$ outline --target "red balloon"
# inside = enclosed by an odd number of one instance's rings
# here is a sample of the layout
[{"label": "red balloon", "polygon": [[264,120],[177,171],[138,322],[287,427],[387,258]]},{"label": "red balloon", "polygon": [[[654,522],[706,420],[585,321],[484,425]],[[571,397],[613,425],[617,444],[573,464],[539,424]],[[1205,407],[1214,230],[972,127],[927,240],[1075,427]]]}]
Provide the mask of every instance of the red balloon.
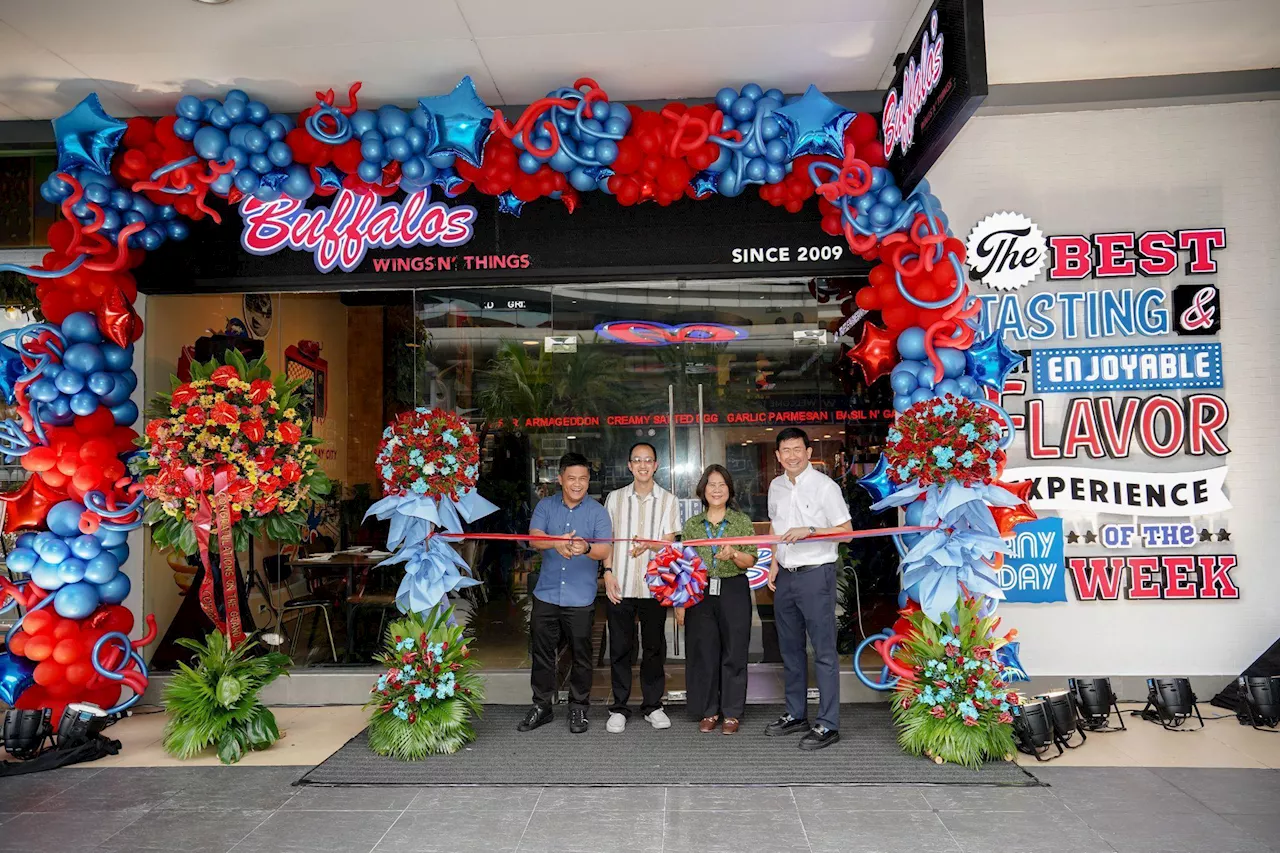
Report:
[{"label": "red balloon", "polygon": [[65,666],[73,663],[80,659],[83,653],[78,639],[70,638],[59,641],[55,646],[52,653],[52,659],[58,663]]},{"label": "red balloon", "polygon": [[104,407],[99,407],[91,415],[83,416],[76,416],[74,420],[74,427],[76,432],[83,436],[104,436],[112,433],[115,428],[114,419],[109,410]]},{"label": "red balloon", "polygon": [[36,445],[21,458],[22,465],[26,470],[36,472],[49,470],[57,464],[57,458],[53,448],[42,445]]},{"label": "red balloon", "polygon": [[41,662],[51,657],[55,644],[54,640],[51,636],[44,634],[29,635],[22,652],[23,656],[33,661]]},{"label": "red balloon", "polygon": [[894,344],[894,337],[885,330],[868,321],[863,327],[862,335],[857,345],[849,351],[849,358],[857,363],[862,369],[868,386],[890,372],[898,360]]},{"label": "red balloon", "polygon": [[1012,535],[1016,525],[1025,521],[1037,520],[1038,515],[1028,504],[1024,503],[1014,507],[991,507],[992,514],[1002,537],[1007,537]]},{"label": "red balloon", "polygon": [[14,491],[0,494],[0,500],[9,504],[5,516],[3,528],[5,533],[13,533],[27,529],[37,529],[42,525],[47,514],[52,505],[66,498],[65,492],[54,488],[38,476],[33,476],[21,487]]},{"label": "red balloon", "polygon": [[846,131],[846,138],[853,142],[857,148],[859,156],[865,159],[861,151],[862,146],[877,139],[878,131],[877,121],[871,113],[858,113]]},{"label": "red balloon", "polygon": [[72,478],[72,485],[81,492],[86,492],[93,489],[99,485],[103,479],[103,469],[99,466],[87,463],[83,463],[75,472]]},{"label": "red balloon", "polygon": [[105,338],[123,348],[142,336],[142,321],[118,284],[114,284],[102,294],[102,302],[97,315],[97,323],[99,330]]}]

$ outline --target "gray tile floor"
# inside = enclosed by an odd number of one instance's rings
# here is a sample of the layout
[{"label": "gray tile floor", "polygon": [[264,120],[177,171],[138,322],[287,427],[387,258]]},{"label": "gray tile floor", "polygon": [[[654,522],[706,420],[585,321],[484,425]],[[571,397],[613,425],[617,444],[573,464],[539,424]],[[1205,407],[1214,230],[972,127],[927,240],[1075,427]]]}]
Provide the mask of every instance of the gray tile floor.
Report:
[{"label": "gray tile floor", "polygon": [[252,853],[494,851],[593,853],[775,852],[828,853],[970,851],[985,853],[1094,853],[1260,853],[1280,851],[1280,770],[1093,768],[1036,768],[1046,788],[955,786],[631,788],[499,787],[405,788],[295,788],[292,783],[306,768],[203,768],[104,769],[78,768],[0,780],[0,851],[171,851]]}]

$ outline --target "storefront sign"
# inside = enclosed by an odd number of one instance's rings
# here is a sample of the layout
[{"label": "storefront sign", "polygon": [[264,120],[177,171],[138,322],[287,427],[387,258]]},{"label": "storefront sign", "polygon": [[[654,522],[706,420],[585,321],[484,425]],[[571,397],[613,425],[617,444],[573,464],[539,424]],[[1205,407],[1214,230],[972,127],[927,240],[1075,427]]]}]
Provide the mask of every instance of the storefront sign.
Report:
[{"label": "storefront sign", "polygon": [[995,290],[1010,291],[1023,287],[1036,279],[1043,270],[1048,255],[1044,236],[1034,222],[1018,213],[1005,211],[988,216],[978,223],[970,233],[966,243],[966,262],[974,279]]},{"label": "storefront sign", "polygon": [[472,190],[452,200],[425,191],[395,202],[341,192],[329,199],[312,198],[307,208],[288,198],[268,203],[247,199],[241,203],[240,216],[225,216],[222,223],[201,222],[198,239],[166,242],[137,273],[141,292],[152,294],[177,293],[344,291],[367,289],[455,288],[468,285],[570,283],[684,278],[799,277],[865,277],[871,264],[847,249],[843,236],[828,236],[820,230],[821,211],[813,203],[794,214],[773,206],[752,191],[732,198],[716,195],[695,203],[620,205],[604,193],[583,193],[573,213],[555,202],[539,206],[537,216],[516,217],[500,212],[498,199]]},{"label": "storefront sign", "polygon": [[1221,346],[1216,343],[1045,349],[1034,351],[1032,363],[1033,393],[1104,392],[1138,390],[1177,390],[1201,388],[1221,388],[1223,384]]},{"label": "storefront sign", "polygon": [[1064,561],[1063,519],[1056,517],[1047,517],[1016,525],[1013,536],[1007,539],[1008,547],[997,575],[1007,601],[1037,603],[1066,601]]},{"label": "storefront sign", "polygon": [[686,343],[725,343],[748,338],[748,331],[743,328],[711,322],[678,324],[674,326],[654,321],[631,321],[619,320],[599,324],[594,328],[597,335],[615,342],[642,346],[663,346]]},{"label": "storefront sign", "polygon": [[1223,491],[1227,466],[1192,472],[1137,472],[1056,466],[1009,468],[1005,473],[1006,482],[1031,480],[1033,484],[1028,503],[1035,509],[1159,517],[1211,514],[1231,509],[1231,505]]},{"label": "storefront sign", "polygon": [[1162,288],[1153,286],[1141,289],[1124,288],[1084,291],[990,294],[976,294],[983,307],[981,323],[986,330],[1019,340],[1041,341],[1060,337],[1068,340],[1101,338],[1168,335],[1171,327],[1168,294]]},{"label": "storefront sign", "polygon": [[1151,231],[1139,235],[1134,232],[1113,232],[1088,235],[1062,235],[1049,237],[1052,260],[1048,275],[1049,280],[1078,280],[1091,277],[1098,278],[1169,275],[1177,269],[1180,252],[1188,252],[1188,259],[1183,270],[1188,274],[1211,274],[1217,272],[1217,263],[1212,254],[1213,250],[1226,247],[1225,228],[1215,228]]},{"label": "storefront sign", "polygon": [[1185,523],[1107,524],[1102,526],[1098,538],[1104,548],[1117,549],[1137,547],[1154,548],[1188,548],[1194,546],[1199,539],[1194,525]]},{"label": "storefront sign", "polygon": [[1217,335],[1221,330],[1220,293],[1214,285],[1178,285],[1173,292],[1173,303],[1178,335]]},{"label": "storefront sign", "polygon": [[987,77],[982,0],[936,0],[908,49],[898,64],[894,78],[884,97],[881,122],[885,153],[890,169],[905,194],[912,190],[987,95]]},{"label": "storefront sign", "polygon": [[1238,599],[1241,592],[1229,574],[1239,564],[1236,555],[1145,555],[1143,556],[1069,558],[1068,564],[1077,597],[1081,600],[1118,600],[1122,592],[1127,600]]},{"label": "storefront sign", "polygon": [[[1068,401],[1060,430],[1051,431],[1046,423],[1044,399],[1030,399],[1025,402],[1025,414],[1013,415],[1015,428],[1024,431],[1027,457],[1033,461],[1085,456],[1093,458],[1127,458],[1135,447],[1154,458],[1167,458],[1182,453],[1193,456],[1213,455],[1221,456],[1231,452],[1223,434],[1229,420],[1229,408],[1221,397],[1206,393],[1189,395],[1181,399],[1158,394],[1148,398],[1079,397]],[[1026,385],[1020,380],[1006,383],[1006,396],[1014,396]]]}]

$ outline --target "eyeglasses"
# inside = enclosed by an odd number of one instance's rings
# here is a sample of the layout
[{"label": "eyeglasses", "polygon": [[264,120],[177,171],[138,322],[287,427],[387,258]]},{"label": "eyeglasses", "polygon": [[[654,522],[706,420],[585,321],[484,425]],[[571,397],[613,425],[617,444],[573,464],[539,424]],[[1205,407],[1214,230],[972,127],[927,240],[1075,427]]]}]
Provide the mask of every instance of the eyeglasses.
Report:
[{"label": "eyeglasses", "polygon": [[652,457],[632,457],[630,460],[631,463],[639,465],[644,464],[656,464],[656,459]]}]

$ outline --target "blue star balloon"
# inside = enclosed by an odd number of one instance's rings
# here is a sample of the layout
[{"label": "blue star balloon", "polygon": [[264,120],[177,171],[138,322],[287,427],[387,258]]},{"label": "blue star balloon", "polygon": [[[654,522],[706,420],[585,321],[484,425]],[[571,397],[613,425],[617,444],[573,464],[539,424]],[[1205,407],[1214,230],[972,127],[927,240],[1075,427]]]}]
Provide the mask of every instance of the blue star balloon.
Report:
[{"label": "blue star balloon", "polygon": [[451,168],[438,170],[435,178],[432,183],[441,187],[448,198],[453,198],[461,194],[464,190],[467,183],[455,170]]},{"label": "blue star balloon", "polygon": [[519,217],[525,203],[519,199],[510,191],[506,191],[498,196],[498,208],[500,212]]},{"label": "blue star balloon", "polygon": [[34,664],[26,658],[7,653],[0,654],[0,701],[12,707],[24,691],[34,683]]},{"label": "blue star balloon", "polygon": [[885,456],[881,454],[873,471],[865,475],[857,481],[871,496],[873,503],[879,502],[898,491],[897,487],[891,482],[888,475],[890,466]]},{"label": "blue star balloon", "polygon": [[478,96],[472,79],[465,75],[450,94],[419,99],[419,104],[431,117],[435,125],[436,139],[428,154],[451,153],[461,157],[474,166],[479,167],[493,112]]},{"label": "blue star balloon", "polygon": [[127,127],[125,123],[108,115],[103,109],[96,94],[91,93],[70,111],[52,120],[58,155],[58,171],[63,172],[73,172],[83,168],[89,168],[103,175],[110,174],[110,162],[117,146]]},{"label": "blue star balloon", "polygon": [[700,197],[709,194],[716,193],[719,173],[714,173],[710,171],[702,171],[696,175],[692,183],[696,196]]},{"label": "blue star balloon", "polygon": [[998,392],[1002,392],[1007,375],[1025,359],[1005,346],[1001,335],[994,333],[984,339],[976,342],[965,352],[966,362],[966,373],[982,384],[992,388]]},{"label": "blue star balloon", "polygon": [[343,177],[341,172],[336,168],[330,165],[314,167],[317,174],[318,180],[317,186],[334,189],[336,191],[342,189],[343,183]]},{"label": "blue star balloon", "polygon": [[774,110],[771,115],[782,124],[784,137],[789,145],[788,159],[792,160],[805,154],[824,155],[842,159],[844,154],[844,133],[856,114],[835,103],[811,84],[805,94],[796,101]]},{"label": "blue star balloon", "polygon": [[17,351],[7,345],[0,345],[0,394],[6,405],[12,405],[15,401],[15,387],[17,382],[27,371]]}]

